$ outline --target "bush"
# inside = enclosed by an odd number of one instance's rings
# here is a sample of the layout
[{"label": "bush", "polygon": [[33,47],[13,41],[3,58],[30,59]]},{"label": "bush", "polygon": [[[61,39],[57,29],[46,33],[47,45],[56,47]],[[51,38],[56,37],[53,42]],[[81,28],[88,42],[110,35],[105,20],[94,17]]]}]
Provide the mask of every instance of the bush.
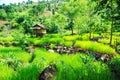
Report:
[{"label": "bush", "polygon": [[0,9],[0,19],[5,20],[6,20],[7,16],[7,15],[4,9]]},{"label": "bush", "polygon": [[113,57],[110,63],[110,67],[112,71],[113,72],[114,72],[117,77],[120,76],[120,56],[117,56]]},{"label": "bush", "polygon": [[112,48],[110,46],[99,43],[95,42],[85,41],[77,41],[75,44],[76,47],[83,48],[83,49],[92,51],[101,53],[106,54],[111,54],[115,53],[115,50]]},{"label": "bush", "polygon": [[50,49],[51,49],[55,48],[55,44],[50,44]]}]

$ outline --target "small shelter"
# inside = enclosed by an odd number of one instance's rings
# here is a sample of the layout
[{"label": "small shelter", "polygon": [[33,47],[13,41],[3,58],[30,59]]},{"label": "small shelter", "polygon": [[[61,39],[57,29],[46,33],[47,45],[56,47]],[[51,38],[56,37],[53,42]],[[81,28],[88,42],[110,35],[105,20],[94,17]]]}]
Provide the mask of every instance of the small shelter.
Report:
[{"label": "small shelter", "polygon": [[34,25],[32,29],[33,29],[33,30],[34,35],[36,35],[36,37],[41,37],[46,34],[46,29],[43,25],[39,25],[37,24],[35,25]]}]

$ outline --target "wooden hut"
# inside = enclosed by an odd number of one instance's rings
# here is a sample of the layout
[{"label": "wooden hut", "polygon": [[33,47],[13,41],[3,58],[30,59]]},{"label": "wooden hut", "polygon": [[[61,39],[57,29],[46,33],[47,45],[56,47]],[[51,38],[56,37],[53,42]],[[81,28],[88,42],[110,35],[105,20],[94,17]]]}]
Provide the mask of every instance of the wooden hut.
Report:
[{"label": "wooden hut", "polygon": [[35,25],[34,25],[32,29],[33,29],[33,30],[34,35],[36,35],[36,37],[41,37],[46,34],[46,29],[43,25],[39,25],[37,24]]}]

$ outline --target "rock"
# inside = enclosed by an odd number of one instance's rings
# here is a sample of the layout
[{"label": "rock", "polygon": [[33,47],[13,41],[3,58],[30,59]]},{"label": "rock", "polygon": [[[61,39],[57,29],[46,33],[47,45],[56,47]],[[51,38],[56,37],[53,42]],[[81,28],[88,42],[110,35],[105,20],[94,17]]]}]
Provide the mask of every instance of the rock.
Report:
[{"label": "rock", "polygon": [[51,78],[54,78],[54,76],[56,73],[57,69],[55,64],[51,64],[53,65],[50,65],[44,69],[38,77],[38,80],[54,80]]},{"label": "rock", "polygon": [[50,49],[49,48],[48,52],[54,53],[54,50]]},{"label": "rock", "polygon": [[58,50],[59,49],[63,48],[63,46],[57,46]]},{"label": "rock", "polygon": [[112,56],[107,54],[103,55],[102,55],[100,59],[105,62],[109,61],[110,60]]},{"label": "rock", "polygon": [[58,52],[61,50],[59,49],[55,50]]},{"label": "rock", "polygon": [[67,48],[68,47],[63,47],[63,50],[66,50]]}]

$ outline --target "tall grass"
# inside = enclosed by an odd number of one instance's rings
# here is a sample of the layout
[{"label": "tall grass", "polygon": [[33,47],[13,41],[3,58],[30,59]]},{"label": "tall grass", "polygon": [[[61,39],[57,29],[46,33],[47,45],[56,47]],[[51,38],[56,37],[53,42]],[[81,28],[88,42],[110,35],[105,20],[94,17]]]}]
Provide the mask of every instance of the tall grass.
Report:
[{"label": "tall grass", "polygon": [[3,38],[5,37],[0,37],[0,42],[12,42],[13,41],[13,37],[9,37]]},{"label": "tall grass", "polygon": [[95,42],[87,41],[77,41],[75,44],[76,47],[81,48],[83,49],[92,51],[104,54],[110,54],[115,53],[115,50],[112,48],[110,46],[99,43]]},{"label": "tall grass", "polygon": [[7,59],[8,58],[10,58],[16,60],[20,60],[22,62],[29,62],[30,58],[31,60],[31,55],[21,49],[22,48],[16,47],[0,47],[0,56]]},{"label": "tall grass", "polygon": [[40,69],[43,69],[39,66],[35,64],[29,64],[29,65],[22,67],[19,69],[18,70],[15,75],[12,75],[12,79],[10,80],[38,80],[38,76],[42,70]]},{"label": "tall grass", "polygon": [[14,74],[14,70],[11,68],[7,66],[9,65],[1,63],[0,64],[0,80],[11,80],[12,75]]},{"label": "tall grass", "polygon": [[109,65],[111,69],[115,75],[118,79],[117,80],[119,79],[120,73],[120,56],[117,56],[113,57]]},{"label": "tall grass", "polygon": [[60,60],[57,62],[57,66],[58,70],[56,76],[55,75],[55,80],[113,80],[113,76],[112,76],[108,67],[106,67],[108,66],[100,62],[95,62],[94,59],[91,58],[85,55],[82,55],[78,54],[76,55],[69,55],[69,56],[67,55],[61,56]]},{"label": "tall grass", "polygon": [[62,38],[66,41],[72,41],[80,39],[79,38],[79,36],[77,35],[73,35],[75,36],[65,36]]},{"label": "tall grass", "polygon": [[113,76],[112,76],[110,71],[108,67],[108,66],[101,62],[97,62],[93,60],[95,59],[86,55],[81,54],[69,55],[61,55],[54,53],[50,53],[48,52],[44,49],[36,49],[35,54],[36,54],[36,58],[34,59],[33,63],[35,63],[39,62],[46,66],[52,63],[55,64],[56,64],[57,68],[57,72],[55,76],[54,75],[54,80],[95,80],[93,79],[98,80],[113,80]]}]

